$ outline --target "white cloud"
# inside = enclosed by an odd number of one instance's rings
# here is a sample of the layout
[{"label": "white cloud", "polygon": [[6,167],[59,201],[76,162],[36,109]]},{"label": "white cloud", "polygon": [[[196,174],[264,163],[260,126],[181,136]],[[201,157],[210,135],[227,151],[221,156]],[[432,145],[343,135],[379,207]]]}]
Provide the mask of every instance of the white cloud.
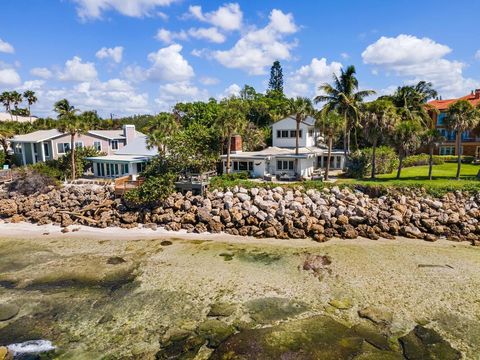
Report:
[{"label": "white cloud", "polygon": [[157,15],[163,18],[165,14],[154,11],[159,7],[167,6],[178,0],[74,0],[77,4],[77,13],[80,18],[85,20],[88,19],[96,19],[101,18],[103,12],[112,11],[116,11],[123,15],[133,17],[140,17]]},{"label": "white cloud", "polygon": [[75,56],[70,60],[66,61],[64,69],[58,75],[59,80],[64,81],[79,81],[77,82],[95,80],[97,77],[97,72],[95,66],[92,62],[82,62],[82,58]]},{"label": "white cloud", "polygon": [[203,13],[201,6],[190,6],[189,11],[190,15],[200,20],[211,24],[224,30],[230,31],[233,30],[239,30],[242,24],[243,14],[238,3],[228,3],[221,6],[216,10],[208,13]]},{"label": "white cloud", "polygon": [[224,35],[219,32],[217,28],[213,27],[209,27],[211,28],[197,28],[199,29],[191,28],[188,32],[188,34],[193,37],[199,39],[205,39],[211,42],[218,43],[223,43],[226,39]]},{"label": "white cloud", "polygon": [[117,46],[112,48],[102,47],[98,52],[97,50],[96,57],[99,59],[107,59],[109,58],[116,63],[120,63],[122,61],[123,53],[124,48],[121,46]]},{"label": "white cloud", "polygon": [[428,38],[420,38],[410,35],[400,35],[394,38],[382,37],[374,43],[368,46],[362,54],[362,58],[366,64],[372,64],[377,66],[374,70],[378,72],[378,68],[382,69],[388,72],[392,72],[398,76],[406,78],[406,82],[410,83],[424,80],[432,82],[435,88],[445,97],[457,97],[467,94],[471,89],[479,86],[479,82],[473,79],[463,77],[463,69],[467,66],[463,62],[445,59],[444,56],[448,54],[452,51],[448,46],[438,43]]},{"label": "white cloud", "polygon": [[15,51],[13,46],[9,43],[1,39],[0,40],[0,52],[13,54]]},{"label": "white cloud", "polygon": [[23,91],[28,90],[33,90],[35,91],[40,90],[44,87],[45,83],[45,80],[40,80],[36,79],[38,80],[31,80],[25,81],[22,85],[17,88],[17,90]]},{"label": "white cloud", "polygon": [[291,58],[290,50],[295,46],[295,43],[290,43],[285,41],[284,36],[293,33],[298,29],[294,22],[292,14],[284,14],[279,10],[273,9],[269,17],[270,20],[267,26],[261,29],[252,29],[244,34],[231,49],[227,50],[213,52],[212,56],[224,66],[230,68],[238,68],[243,70],[250,74],[258,75],[266,73],[266,67],[270,66],[276,60],[287,60]]},{"label": "white cloud", "polygon": [[148,56],[148,60],[153,64],[147,71],[147,77],[152,80],[161,80],[169,82],[180,82],[189,80],[190,78],[194,76],[194,71],[186,59],[181,55],[182,46],[178,44],[173,44],[169,46],[161,49],[156,52],[150,53]]},{"label": "white cloud", "polygon": [[480,50],[477,50],[474,57],[475,57],[476,60],[480,60]]},{"label": "white cloud", "polygon": [[234,83],[233,83],[224,90],[223,94],[222,94],[218,97],[223,98],[227,98],[233,96],[239,96],[241,89],[241,88],[238,84]]},{"label": "white cloud", "polygon": [[38,68],[33,68],[30,70],[30,74],[37,77],[44,79],[47,79],[51,78],[52,74],[52,73],[48,68],[44,67],[36,67]]},{"label": "white cloud", "polygon": [[168,83],[160,86],[159,91],[159,96],[154,100],[159,106],[161,110],[168,110],[178,102],[195,101],[208,100],[208,91],[200,89],[187,81]]},{"label": "white cloud", "polygon": [[204,85],[215,85],[219,83],[219,79],[212,77],[202,77],[198,80]]},{"label": "white cloud", "polygon": [[147,79],[147,75],[145,70],[141,67],[137,65],[128,65],[122,72],[122,76],[124,77],[128,80],[135,83],[141,82]]},{"label": "white cloud", "polygon": [[166,29],[162,28],[158,30],[156,35],[155,38],[160,41],[164,42],[166,44],[170,44],[174,42],[176,40],[184,40],[188,39],[188,36],[186,32],[182,30],[183,31],[176,32],[172,32]]},{"label": "white cloud", "polygon": [[349,59],[350,57],[350,55],[348,53],[344,52],[343,52],[340,54],[343,59]]},{"label": "white cloud", "polygon": [[21,80],[20,76],[14,68],[6,67],[8,68],[0,68],[0,84],[7,86],[15,86],[20,84]]},{"label": "white cloud", "polygon": [[338,62],[331,62],[329,65],[326,58],[313,58],[309,64],[303,66],[287,77],[285,84],[286,86],[286,92],[291,96],[305,96],[312,97],[317,94],[317,90],[320,85],[331,80],[333,74],[339,74],[342,67],[342,64]]}]

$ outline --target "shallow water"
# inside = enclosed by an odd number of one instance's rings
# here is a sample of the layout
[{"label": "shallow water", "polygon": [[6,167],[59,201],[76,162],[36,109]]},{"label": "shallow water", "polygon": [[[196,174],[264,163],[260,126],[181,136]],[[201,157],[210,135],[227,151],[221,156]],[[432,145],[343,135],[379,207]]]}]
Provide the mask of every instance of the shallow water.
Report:
[{"label": "shallow water", "polygon": [[[284,330],[297,319],[326,316],[350,330],[356,325],[373,326],[371,331],[389,344],[388,352],[396,356],[402,351],[398,338],[408,333],[419,323],[433,329],[469,359],[480,350],[480,305],[477,300],[480,287],[480,252],[478,248],[452,244],[432,244],[416,241],[338,241],[322,244],[312,242],[244,240],[206,241],[170,239],[171,245],[164,238],[149,240],[49,239],[40,238],[19,240],[0,239],[0,303],[14,303],[21,309],[16,316],[6,321],[0,321],[0,346],[36,339],[50,340],[57,348],[52,357],[62,359],[124,359],[185,358],[208,359],[215,349],[236,333],[285,324]],[[391,324],[380,326],[358,316],[358,310],[367,306],[382,306],[393,314]],[[318,272],[303,270],[305,261],[310,255],[328,256],[332,261]],[[353,342],[358,356],[379,350],[371,349],[364,333]],[[348,304],[342,310],[330,304]],[[297,359],[310,358],[305,353]],[[303,338],[291,342],[292,347]]]}]

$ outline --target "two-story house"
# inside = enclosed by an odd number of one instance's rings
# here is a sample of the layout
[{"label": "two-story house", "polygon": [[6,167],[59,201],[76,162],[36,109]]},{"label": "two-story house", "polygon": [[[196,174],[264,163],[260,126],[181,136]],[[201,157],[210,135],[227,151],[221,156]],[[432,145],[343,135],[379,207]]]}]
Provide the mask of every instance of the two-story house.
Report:
[{"label": "two-story house", "polygon": [[[10,146],[19,161],[22,165],[33,164],[59,158],[64,155],[70,150],[71,144],[70,135],[59,131],[55,129],[49,130],[40,130],[30,133],[22,135],[18,135],[10,139]],[[135,125],[124,125],[123,129],[117,130],[92,130],[80,135],[75,135],[74,142],[76,148],[87,147],[93,147],[109,156],[114,154],[136,138],[144,135],[136,131]]]},{"label": "two-story house", "polygon": [[[472,105],[477,106],[480,104],[480,89],[477,89],[470,94],[460,98],[441,100],[433,100],[428,103],[428,105],[437,110],[430,112],[433,122],[435,126],[446,140],[438,147],[437,153],[440,155],[457,155],[458,153],[455,140],[456,136],[456,133],[447,129],[445,122],[445,117],[449,106],[459,100],[468,100]],[[480,157],[480,134],[478,133],[478,129],[470,129],[462,133],[462,155]]]},{"label": "two-story house", "polygon": [[[231,154],[231,172],[248,172],[253,177],[266,179],[283,176],[310,178],[317,168],[325,168],[327,161],[327,148],[322,146],[320,132],[315,126],[315,118],[309,117],[299,124],[299,152],[296,156],[296,121],[294,117],[290,116],[276,122],[272,126],[272,146],[260,151],[242,152],[242,141],[240,136],[236,136],[232,139]],[[343,151],[336,150],[332,153],[330,169],[343,169],[345,164]],[[226,172],[226,155],[222,155],[223,168]]]}]

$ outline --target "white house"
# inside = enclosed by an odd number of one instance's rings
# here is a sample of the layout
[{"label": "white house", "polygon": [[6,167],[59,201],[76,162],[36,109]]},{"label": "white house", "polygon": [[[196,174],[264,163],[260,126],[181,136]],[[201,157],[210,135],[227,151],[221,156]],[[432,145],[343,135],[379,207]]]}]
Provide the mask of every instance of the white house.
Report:
[{"label": "white house", "polygon": [[90,157],[86,160],[92,161],[94,176],[104,178],[115,178],[128,175],[138,175],[144,170],[147,163],[150,159],[158,154],[158,150],[156,147],[148,148],[147,145],[147,136],[143,135],[136,138],[114,154],[105,156]]},{"label": "white house", "polygon": [[[299,152],[297,156],[295,151],[296,143],[296,122],[294,117],[288,117],[277,122],[272,125],[272,146],[260,151],[250,152],[243,152],[241,139],[238,135],[232,139],[231,156],[231,172],[249,172],[252,177],[268,179],[276,178],[293,178],[299,176],[303,178],[310,178],[318,170],[326,167],[328,150],[322,143],[320,132],[315,127],[315,119],[309,117],[299,125]],[[330,169],[343,169],[345,165],[343,150],[332,150]],[[226,172],[226,155],[222,155],[223,168]]]}]

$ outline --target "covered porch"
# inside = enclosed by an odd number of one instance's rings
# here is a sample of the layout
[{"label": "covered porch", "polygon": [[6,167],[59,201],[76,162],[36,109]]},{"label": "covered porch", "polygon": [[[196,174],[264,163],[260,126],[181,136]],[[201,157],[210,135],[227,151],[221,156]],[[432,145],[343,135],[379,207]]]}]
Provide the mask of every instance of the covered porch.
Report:
[{"label": "covered porch", "polygon": [[113,155],[109,156],[90,157],[86,159],[92,162],[93,176],[101,178],[115,178],[124,177],[129,175],[135,177],[144,171],[146,165],[150,158],[149,157],[129,155]]}]

